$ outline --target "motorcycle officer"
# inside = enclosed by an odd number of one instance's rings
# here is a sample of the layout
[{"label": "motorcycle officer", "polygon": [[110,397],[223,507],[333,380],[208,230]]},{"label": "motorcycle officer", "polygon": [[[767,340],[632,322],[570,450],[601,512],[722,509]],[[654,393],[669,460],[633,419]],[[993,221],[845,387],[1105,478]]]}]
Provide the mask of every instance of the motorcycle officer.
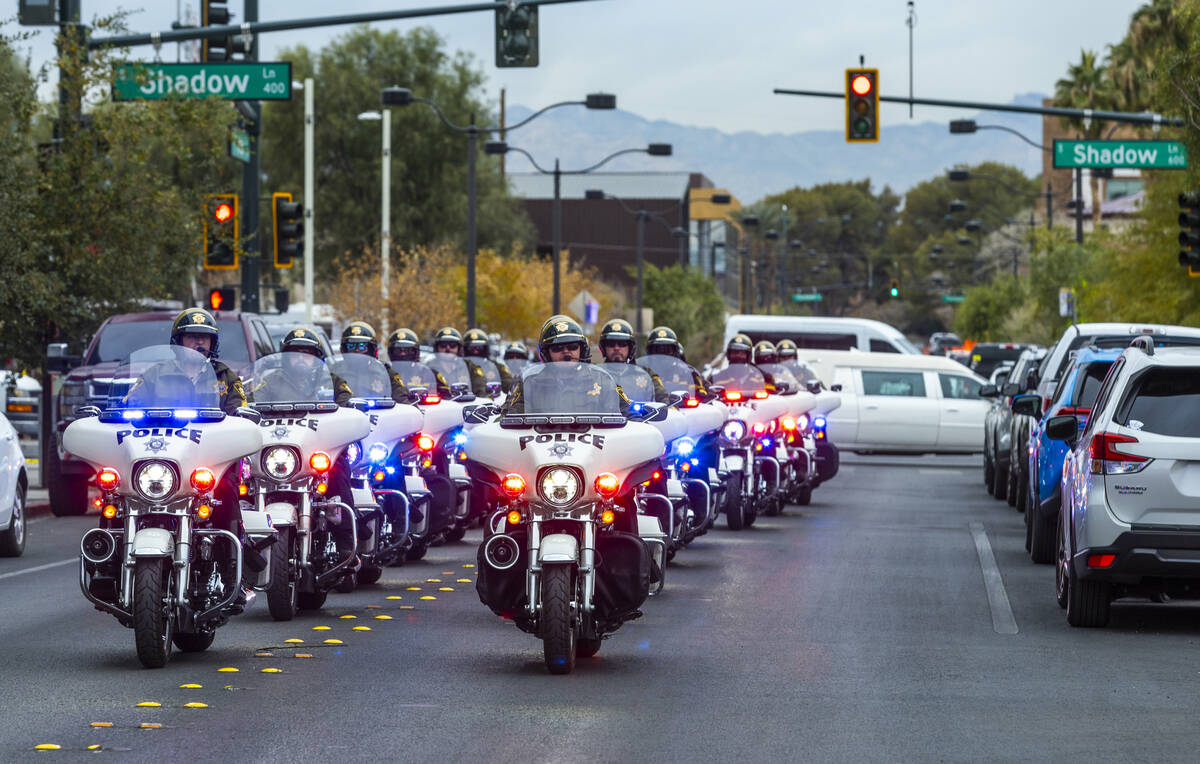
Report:
[{"label": "motorcycle officer", "polygon": [[789,339],[781,339],[776,345],[776,349],[778,353],[780,363],[785,363],[797,360],[798,356],[798,347],[795,342]]},{"label": "motorcycle officer", "polygon": [[[647,343],[647,355],[667,355],[675,357],[687,364],[681,344],[678,340],[677,335],[669,326],[658,326],[651,330]],[[696,391],[696,396],[702,399],[707,398],[707,391],[701,376],[694,367],[688,365]]]},{"label": "motorcycle officer", "polygon": [[[581,326],[575,320],[563,315],[556,315],[551,317],[544,323],[539,336],[538,353],[538,360],[543,363],[590,363],[590,346]],[[504,415],[525,413],[524,378],[516,382],[508,397],[503,410]],[[623,411],[632,403],[618,384],[617,391],[621,401],[621,407]]]},{"label": "motorcycle officer", "polygon": [[[434,336],[434,350],[438,353],[448,353],[462,357],[464,353],[463,348],[463,337],[457,329],[447,326],[439,330]],[[486,377],[482,369],[474,363],[468,361],[467,365],[473,394],[478,397],[487,397],[487,384]]]},{"label": "motorcycle officer", "polygon": [[[739,333],[730,340],[727,346],[725,355],[729,366],[743,364],[748,365],[752,363],[752,354],[754,347],[752,341],[747,335]],[[759,369],[759,373],[763,375],[767,392],[775,392],[774,379],[772,375]],[[773,344],[770,349],[774,351]]]},{"label": "motorcycle officer", "polygon": [[[409,328],[399,328],[388,337],[387,344],[388,359],[393,362],[403,361],[425,365],[420,360],[420,343],[417,333]],[[434,375],[436,382],[436,393],[443,398],[449,399],[452,393],[449,384],[441,373],[432,369],[428,370]]]},{"label": "motorcycle officer", "polygon": [[[623,363],[634,365],[637,349],[633,328],[628,322],[618,318],[610,320],[602,327],[599,337],[599,348],[606,363]],[[654,402],[668,404],[670,399],[659,376],[649,369],[645,369],[651,378]]]},{"label": "motorcycle officer", "polygon": [[529,352],[525,345],[521,342],[517,341],[509,344],[505,349],[503,356],[504,361],[516,360],[529,361]]},{"label": "motorcycle officer", "polygon": [[[464,356],[468,366],[472,368],[472,381],[476,377],[474,369],[478,366],[471,358],[489,359],[489,343],[487,334],[480,328],[471,328],[463,337]],[[496,366],[501,378],[501,390],[506,391],[512,388],[513,380],[511,372],[501,360],[492,361]]]},{"label": "motorcycle officer", "polygon": [[[374,328],[369,324],[363,321],[355,321],[347,325],[342,334],[340,344],[342,354],[350,353],[361,354],[374,358],[378,358],[378,345],[377,338]],[[398,403],[407,403],[411,400],[408,391],[401,377],[388,367],[391,384],[391,398]],[[383,391],[371,391],[378,393]]]}]

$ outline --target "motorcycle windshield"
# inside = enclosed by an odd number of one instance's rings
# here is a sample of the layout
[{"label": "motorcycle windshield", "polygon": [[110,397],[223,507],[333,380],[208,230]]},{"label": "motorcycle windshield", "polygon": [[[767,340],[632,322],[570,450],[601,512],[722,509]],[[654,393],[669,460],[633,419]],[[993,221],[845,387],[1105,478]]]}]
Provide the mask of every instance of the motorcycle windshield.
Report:
[{"label": "motorcycle windshield", "polygon": [[712,384],[719,386],[723,386],[727,392],[739,392],[745,395],[752,395],[757,392],[766,392],[765,378],[760,370],[751,364],[732,364],[726,368],[715,372],[712,376]]},{"label": "motorcycle windshield", "polygon": [[597,414],[620,414],[620,400],[616,383],[611,375],[595,365],[579,362],[553,362],[549,363],[532,363],[523,370],[521,377],[522,391],[526,413]]},{"label": "motorcycle windshield", "polygon": [[378,359],[367,355],[352,353],[346,353],[334,357],[329,364],[331,373],[345,380],[355,397],[371,400],[391,399],[391,376],[386,366]]},{"label": "motorcycle windshield", "polygon": [[637,402],[654,402],[654,392],[652,379],[646,370],[636,365],[625,363],[604,363],[599,367],[612,376],[614,380],[630,400]]},{"label": "motorcycle windshield", "polygon": [[128,360],[117,369],[112,381],[107,406],[111,409],[220,409],[221,390],[212,365],[206,356],[183,346],[157,345],[132,352]]},{"label": "motorcycle windshield", "polygon": [[820,384],[819,377],[807,365],[802,362],[793,360],[785,362],[779,365],[786,367],[802,385],[806,385],[810,382],[815,381]]},{"label": "motorcycle windshield", "polygon": [[469,372],[465,362],[462,358],[456,355],[447,353],[435,353],[427,364],[431,369],[441,374],[449,386],[465,385],[469,391],[471,387]]},{"label": "motorcycle windshield", "polygon": [[263,357],[254,363],[247,375],[246,387],[249,399],[255,403],[299,403],[330,402],[334,401],[334,386],[329,368],[323,359],[303,352],[282,352]]},{"label": "motorcycle windshield", "polygon": [[490,384],[501,384],[501,376],[498,368],[495,362],[489,359],[474,357],[471,361],[479,366],[484,373],[486,382]]},{"label": "motorcycle windshield", "polygon": [[531,363],[526,359],[518,358],[506,359],[505,362],[514,377],[519,377],[524,369]]},{"label": "motorcycle windshield", "polygon": [[424,389],[431,392],[436,392],[437,384],[435,372],[424,364],[410,361],[391,361],[391,367],[394,372],[399,375],[408,389]]},{"label": "motorcycle windshield", "polygon": [[784,364],[778,363],[760,364],[761,370],[771,374],[778,388],[779,383],[786,384],[789,392],[794,393],[802,389],[801,384],[788,368]]},{"label": "motorcycle windshield", "polygon": [[638,359],[637,364],[652,371],[659,377],[668,393],[683,392],[692,397],[697,393],[697,388],[691,367],[679,358],[666,355],[650,355]]}]

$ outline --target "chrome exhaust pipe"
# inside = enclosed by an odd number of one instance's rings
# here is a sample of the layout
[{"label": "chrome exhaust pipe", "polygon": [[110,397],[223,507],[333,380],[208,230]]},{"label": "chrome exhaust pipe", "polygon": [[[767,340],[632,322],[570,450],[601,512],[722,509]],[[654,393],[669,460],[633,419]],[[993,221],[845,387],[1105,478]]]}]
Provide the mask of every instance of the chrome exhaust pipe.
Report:
[{"label": "chrome exhaust pipe", "polygon": [[108,530],[99,528],[93,528],[85,533],[80,541],[81,555],[86,561],[93,564],[101,564],[112,559],[116,551],[116,540]]},{"label": "chrome exhaust pipe", "polygon": [[506,534],[496,534],[487,540],[484,545],[484,558],[488,565],[494,569],[500,571],[508,570],[516,565],[519,559],[520,551],[519,545],[513,537]]}]

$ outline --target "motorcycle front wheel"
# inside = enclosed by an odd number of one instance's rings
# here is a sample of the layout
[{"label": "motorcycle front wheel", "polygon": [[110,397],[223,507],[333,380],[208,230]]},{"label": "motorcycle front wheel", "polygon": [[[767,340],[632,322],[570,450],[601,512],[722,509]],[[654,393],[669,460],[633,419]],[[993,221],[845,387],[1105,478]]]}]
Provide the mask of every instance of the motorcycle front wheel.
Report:
[{"label": "motorcycle front wheel", "polygon": [[568,674],[574,669],[576,656],[575,631],[571,617],[571,602],[573,598],[573,567],[560,564],[545,566],[541,573],[541,601],[540,630],[543,643],[545,664],[550,674]]},{"label": "motorcycle front wheel", "polygon": [[739,472],[731,472],[726,482],[725,503],[723,511],[726,516],[728,528],[734,531],[742,530],[744,523],[742,511],[743,504],[742,489],[743,475]]},{"label": "motorcycle front wheel", "polygon": [[169,590],[172,567],[171,560],[166,558],[140,558],[135,561],[133,618],[137,656],[146,668],[161,668],[169,661],[172,650],[173,620],[167,594]]},{"label": "motorcycle front wheel", "polygon": [[292,530],[284,529],[273,543],[270,552],[270,582],[266,591],[268,608],[273,619],[277,621],[287,621],[293,619],[297,611],[297,582],[290,580],[290,561],[292,545]]}]

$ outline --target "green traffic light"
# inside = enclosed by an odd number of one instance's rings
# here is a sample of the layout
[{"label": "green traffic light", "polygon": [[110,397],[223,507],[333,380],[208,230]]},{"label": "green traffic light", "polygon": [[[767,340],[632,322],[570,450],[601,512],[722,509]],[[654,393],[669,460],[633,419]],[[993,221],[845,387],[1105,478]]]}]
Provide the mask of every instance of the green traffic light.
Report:
[{"label": "green traffic light", "polygon": [[890,290],[890,295],[893,297],[898,297],[899,295],[899,289],[896,287],[892,287]]}]

